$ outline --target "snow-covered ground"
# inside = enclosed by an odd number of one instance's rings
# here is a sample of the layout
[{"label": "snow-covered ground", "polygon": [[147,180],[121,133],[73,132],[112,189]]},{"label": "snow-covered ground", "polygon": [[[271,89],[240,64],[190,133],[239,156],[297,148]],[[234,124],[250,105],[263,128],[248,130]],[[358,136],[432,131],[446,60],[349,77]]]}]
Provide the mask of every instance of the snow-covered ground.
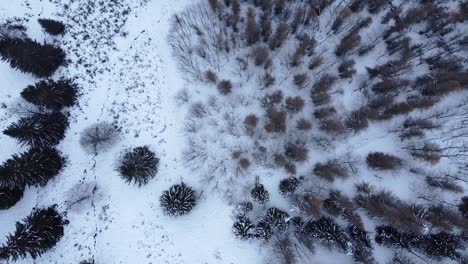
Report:
[{"label": "snow-covered ground", "polygon": [[[28,35],[38,40],[54,41],[63,47],[71,61],[67,67],[58,71],[53,77],[77,78],[80,88],[79,105],[71,109],[71,126],[59,148],[67,158],[67,166],[61,174],[44,188],[31,188],[27,190],[23,199],[11,209],[0,212],[0,242],[4,242],[7,234],[14,231],[14,223],[29,214],[33,207],[59,204],[59,211],[66,211],[70,223],[66,228],[64,237],[55,248],[38,259],[34,263],[76,263],[93,257],[98,263],[258,263],[262,254],[257,246],[236,240],[232,234],[231,208],[215,193],[204,192],[198,205],[190,215],[174,219],[163,215],[159,203],[160,194],[171,185],[183,180],[196,188],[200,186],[197,176],[182,164],[181,157],[184,140],[181,129],[184,112],[179,110],[173,99],[175,93],[183,87],[184,82],[177,70],[167,39],[170,16],[191,2],[182,0],[125,1],[118,5],[104,0],[105,5],[117,6],[117,11],[97,12],[75,24],[66,18],[77,16],[81,4],[95,1],[77,1],[64,10],[65,1],[48,2],[39,0],[1,1],[0,6],[0,19],[14,17],[27,18]],[[123,181],[113,168],[122,149],[148,144],[159,156],[161,161],[157,177],[144,187],[130,186]],[[1,116],[0,131],[18,118],[12,109],[20,100],[20,93],[23,88],[38,81],[29,75],[12,70],[6,62],[0,62],[0,74],[2,81],[0,92]],[[120,142],[109,150],[94,157],[83,150],[79,144],[80,133],[83,128],[98,121],[117,122],[123,129]],[[127,8],[131,11],[125,14],[126,22],[117,34],[105,34],[96,47],[79,38],[89,33],[92,40],[98,39],[102,33],[87,31],[85,22],[97,24]],[[36,20],[41,17],[55,18],[69,23],[65,37],[53,38],[42,32]],[[79,188],[89,191],[95,184],[98,190],[82,205],[67,208],[65,202],[70,193]],[[16,141],[0,133],[1,146],[0,160],[6,160],[13,154],[23,150]],[[97,63],[95,56],[105,57],[106,61],[88,68],[76,63],[78,55],[86,62]],[[91,78],[84,70],[97,67]],[[32,263],[31,257],[17,263]],[[110,45],[108,40],[116,42]]]}]

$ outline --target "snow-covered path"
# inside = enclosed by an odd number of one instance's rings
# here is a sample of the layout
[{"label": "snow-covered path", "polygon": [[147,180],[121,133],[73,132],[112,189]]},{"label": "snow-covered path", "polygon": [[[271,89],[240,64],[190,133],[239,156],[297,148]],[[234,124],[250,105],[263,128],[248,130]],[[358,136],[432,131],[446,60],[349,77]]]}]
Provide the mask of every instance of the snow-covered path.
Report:
[{"label": "snow-covered path", "polygon": [[[80,106],[71,110],[71,126],[59,148],[67,157],[68,165],[60,176],[43,189],[29,189],[21,203],[10,210],[0,212],[0,221],[6,224],[0,228],[0,242],[4,241],[3,236],[12,231],[14,222],[25,216],[35,205],[46,206],[57,203],[62,211],[66,210],[70,223],[65,232],[65,236],[55,248],[38,259],[34,263],[46,263],[75,264],[92,257],[99,263],[258,263],[260,254],[255,246],[236,240],[231,233],[231,209],[215,194],[204,193],[198,205],[190,215],[174,219],[162,215],[158,199],[164,189],[183,180],[199,189],[198,176],[183,166],[180,155],[185,142],[181,133],[184,113],[174,101],[174,96],[184,83],[174,61],[166,38],[171,15],[185,6],[190,1],[176,0],[153,0],[145,4],[128,0],[128,6],[132,7],[123,29],[127,34],[114,35],[115,47],[102,46],[108,57],[91,77],[80,65],[71,63],[68,69],[59,71],[56,75],[87,76],[93,81],[81,81],[82,94],[80,98]],[[123,149],[141,145],[148,145],[157,152],[161,160],[158,176],[147,185],[140,188],[125,183],[114,170],[116,160]],[[86,153],[79,145],[80,132],[89,125],[99,121],[114,122],[122,128],[122,136],[118,143],[109,150],[96,156]],[[10,81],[8,89],[9,94],[19,101],[19,93],[25,84],[35,83],[35,79],[10,69],[2,62],[0,74],[25,79]],[[75,46],[83,34],[81,29],[74,28],[75,37],[64,36],[64,45],[72,50],[72,56],[84,54],[84,61],[94,61],[90,56],[101,52],[85,46]],[[80,207],[67,208],[65,201],[72,191],[87,184],[98,188]],[[31,19],[26,25],[32,25],[45,8],[54,16],[50,4],[32,0],[32,7],[17,4],[15,15],[22,16],[21,10],[30,13]],[[11,151],[1,156],[5,159],[19,149],[14,140],[1,136],[2,143],[12,145]],[[7,7],[0,4],[1,14],[8,15],[15,7]],[[13,116],[5,121],[2,127],[18,117]],[[40,36],[37,26],[32,33],[34,37]],[[17,263],[33,263],[31,258]],[[74,16],[72,4],[68,16]],[[15,100],[4,100],[8,104]],[[7,111],[2,111],[3,118]],[[87,32],[92,35],[98,32]]]}]

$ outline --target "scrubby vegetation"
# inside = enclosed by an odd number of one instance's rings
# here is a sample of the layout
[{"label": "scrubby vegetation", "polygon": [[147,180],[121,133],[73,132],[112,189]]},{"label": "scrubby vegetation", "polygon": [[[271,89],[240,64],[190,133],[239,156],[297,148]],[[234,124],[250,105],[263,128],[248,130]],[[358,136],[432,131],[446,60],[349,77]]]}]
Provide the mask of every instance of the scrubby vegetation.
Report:
[{"label": "scrubby vegetation", "polygon": [[[466,33],[465,5],[452,1],[297,1],[269,0],[242,1],[206,0],[192,5],[174,17],[169,35],[174,55],[190,84],[183,92],[192,95],[181,102],[188,106],[185,134],[188,143],[184,156],[186,164],[203,176],[207,187],[227,194],[229,202],[237,204],[233,228],[235,236],[241,239],[259,239],[271,249],[272,257],[265,263],[297,263],[313,254],[315,244],[322,244],[352,258],[355,263],[410,263],[420,261],[466,261],[460,236],[467,230],[462,221],[467,201],[461,199],[467,189],[468,171],[463,161],[467,154],[467,94]],[[393,248],[393,260],[374,255],[374,243]],[[377,222],[376,237],[362,218]],[[285,199],[290,208],[282,210],[276,208],[278,200]],[[401,192],[414,193],[411,197],[400,198]],[[376,182],[389,188],[375,189]],[[445,221],[437,220],[438,215],[445,215]],[[269,187],[278,180],[276,190]]]}]

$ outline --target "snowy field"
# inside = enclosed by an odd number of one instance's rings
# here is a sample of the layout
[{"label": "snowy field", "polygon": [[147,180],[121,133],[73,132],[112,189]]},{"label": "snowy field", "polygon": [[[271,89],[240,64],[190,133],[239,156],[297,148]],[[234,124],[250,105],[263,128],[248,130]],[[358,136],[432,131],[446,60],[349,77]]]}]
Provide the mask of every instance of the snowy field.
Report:
[{"label": "snowy field", "polygon": [[[381,40],[383,32],[396,22],[379,23],[386,12],[377,13],[361,30],[362,43],[373,48],[365,53],[357,49],[346,55],[356,60],[351,77],[339,77],[329,91],[329,103],[317,104],[312,88],[326,72],[341,76],[340,64],[346,62],[334,49],[360,19],[370,14],[366,10],[344,15],[344,24],[336,25],[331,21],[347,12],[336,2],[318,20],[319,27],[313,29],[316,44],[314,55],[303,55],[310,61],[321,56],[324,60],[315,68],[303,61],[293,66],[288,61],[302,39],[290,37],[282,47],[269,51],[269,62],[255,63],[255,46],[235,44],[210,58],[210,44],[187,33],[191,68],[184,67],[183,53],[178,48],[180,33],[173,23],[175,16],[197,3],[189,0],[2,0],[0,4],[0,24],[13,18],[26,27],[29,38],[59,46],[66,52],[66,63],[53,74],[52,79],[69,78],[79,87],[78,104],[68,109],[70,126],[57,148],[66,158],[66,167],[44,187],[28,187],[22,199],[10,209],[0,211],[0,244],[6,243],[6,235],[14,231],[16,222],[26,217],[36,207],[46,207],[56,204],[69,221],[63,237],[55,247],[35,260],[29,256],[14,263],[43,263],[72,264],[93,260],[92,264],[254,264],[258,263],[295,264],[397,263],[394,256],[401,251],[373,241],[376,227],[400,221],[392,217],[375,215],[367,208],[353,204],[359,194],[356,186],[365,182],[379,190],[389,191],[401,200],[402,208],[425,208],[411,213],[414,218],[401,220],[400,225],[414,222],[422,236],[436,230],[464,232],[466,246],[468,226],[464,217],[455,228],[444,229],[434,223],[444,215],[435,216],[427,208],[433,205],[448,205],[453,212],[468,189],[466,161],[468,155],[467,30],[467,19],[456,22],[453,30],[464,37],[463,48],[453,52],[463,67],[458,86],[431,102],[428,109],[407,104],[419,96],[415,79],[433,70],[423,61],[440,49],[425,44],[426,38],[414,32],[424,29],[421,22],[409,30],[413,43],[428,50],[410,58],[411,67],[396,76],[410,80],[399,92],[392,91],[391,106],[408,106],[411,110],[377,108],[382,116],[390,112],[390,118],[379,116],[369,121],[361,131],[347,126],[348,117],[382,98],[371,92],[363,92],[364,87],[375,87],[376,80],[368,77],[369,70],[400,56],[387,54],[389,44]],[[250,197],[251,191],[259,182],[269,191],[269,199],[247,214],[255,223],[270,206],[288,213],[287,224],[295,215],[311,222],[323,215],[335,217],[344,230],[354,216],[362,229],[368,231],[373,244],[371,262],[356,262],[356,248],[349,241],[338,251],[334,243],[311,242],[310,247],[295,237],[287,241],[295,246],[290,262],[277,250],[283,242],[278,235],[266,242],[251,234],[240,240],[233,232],[233,223],[240,218],[235,208],[243,202],[256,200]],[[29,106],[20,96],[21,91],[40,79],[11,68],[8,62],[0,60],[0,132],[23,116]],[[148,145],[160,159],[157,175],[142,187],[124,182],[116,170],[118,159],[127,148]],[[159,199],[163,192],[182,181],[197,191],[197,204],[189,214],[176,217],[164,215]],[[89,153],[79,144],[83,129],[100,122],[107,122],[117,127],[120,133],[116,143],[102,152]],[[285,103],[271,107],[284,109],[288,132],[267,133],[270,116],[265,101],[278,86],[288,98],[307,98],[297,112]],[[405,141],[402,137],[406,122],[417,118],[436,121],[441,125],[415,140]],[[380,170],[369,167],[368,155],[373,152],[388,153],[400,157],[397,170]],[[27,150],[13,138],[0,133],[0,162]],[[425,175],[455,175],[456,192],[428,187]],[[41,18],[52,18],[66,23],[66,33],[62,36],[47,35],[36,20]],[[325,205],[333,190],[349,198],[352,205],[335,214]],[[343,174],[331,179],[318,176],[317,166],[329,162],[346,164]],[[298,197],[283,195],[277,190],[281,181],[292,178],[301,180]],[[426,258],[409,250],[410,263],[465,263],[447,258]],[[415,147],[429,141],[440,146],[436,157],[416,156]],[[258,125],[249,132],[243,118],[254,113],[259,115]],[[288,146],[305,147],[305,158],[288,156]],[[218,80],[232,81],[229,91],[222,95]],[[291,129],[302,120],[313,120],[309,129]],[[215,32],[223,24],[217,20],[205,28],[190,28],[197,32],[213,27]],[[454,13],[460,1],[447,0],[446,8]],[[309,212],[299,200],[319,201]],[[210,69],[217,73],[213,84],[206,80]],[[299,84],[300,74],[307,71],[308,79]],[[319,117],[323,110],[332,109],[326,118]],[[268,86],[265,75],[277,78]],[[225,41],[236,35],[229,28]],[[285,160],[279,163],[275,153],[280,153]],[[208,11],[208,1],[204,5],[194,6]],[[210,23],[216,19],[210,17],[199,20]],[[413,2],[404,6],[405,11],[417,4]],[[247,7],[242,6],[240,13],[249,13]],[[460,250],[466,258],[468,252]]]}]

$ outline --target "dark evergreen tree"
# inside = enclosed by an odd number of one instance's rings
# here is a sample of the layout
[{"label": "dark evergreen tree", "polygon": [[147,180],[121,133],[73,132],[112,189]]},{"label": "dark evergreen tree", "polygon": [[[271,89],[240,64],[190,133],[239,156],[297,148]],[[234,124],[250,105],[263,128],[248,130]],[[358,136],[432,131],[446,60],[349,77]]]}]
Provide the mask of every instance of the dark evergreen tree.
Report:
[{"label": "dark evergreen tree", "polygon": [[338,224],[337,224],[330,218],[323,216],[316,220],[311,221],[306,224],[304,228],[304,232],[309,235],[316,239],[319,239],[322,243],[335,246],[345,251],[349,250],[348,240],[345,234]]},{"label": "dark evergreen tree", "polygon": [[57,145],[64,138],[66,129],[69,127],[68,119],[63,113],[58,112],[44,114],[40,113],[36,113],[29,117],[25,117],[7,127],[7,129],[3,131],[4,134],[17,139],[23,144],[27,144],[33,147],[49,147]]},{"label": "dark evergreen tree", "polygon": [[45,186],[49,180],[58,175],[64,165],[64,160],[56,149],[50,148],[33,148],[19,155],[14,155],[3,164],[0,167],[0,188],[8,188],[12,189],[19,188],[23,188],[26,186]]},{"label": "dark evergreen tree", "polygon": [[22,91],[21,96],[27,101],[33,104],[57,111],[65,107],[69,107],[73,106],[76,102],[77,98],[77,89],[75,85],[68,80],[60,80],[58,81],[48,80],[46,81],[41,81],[33,85],[29,85]]},{"label": "dark evergreen tree", "polygon": [[127,150],[119,162],[117,169],[124,180],[129,183],[134,182],[140,186],[149,183],[147,182],[157,174],[158,168],[159,160],[154,152],[150,150],[148,146],[143,146],[128,150]]},{"label": "dark evergreen tree", "polygon": [[9,62],[12,68],[21,70],[21,71],[32,74],[38,77],[49,77],[55,72],[57,68],[63,64],[65,59],[65,54],[61,48],[48,44],[41,44],[30,39],[8,38],[4,38],[0,40],[0,54],[3,60]]},{"label": "dark evergreen tree", "polygon": [[290,195],[294,193],[299,185],[299,180],[295,177],[289,177],[289,178],[281,180],[279,186],[280,193],[283,195]]},{"label": "dark evergreen tree", "polygon": [[349,236],[355,244],[370,249],[372,249],[371,241],[369,237],[367,232],[363,229],[354,225],[350,225],[348,228],[348,232]]},{"label": "dark evergreen tree", "polygon": [[65,26],[62,22],[50,19],[38,19],[38,21],[42,27],[43,27],[46,32],[54,36],[63,34],[65,30]]},{"label": "dark evergreen tree", "polygon": [[261,239],[267,240],[270,238],[271,238],[273,232],[272,231],[271,226],[263,221],[261,221],[255,226],[254,235],[255,237]]},{"label": "dark evergreen tree", "polygon": [[427,255],[437,258],[445,257],[449,258],[453,260],[460,261],[462,260],[462,256],[457,251],[457,249],[464,250],[465,248],[465,243],[459,236],[452,234],[441,232],[441,233],[425,236],[422,248]]},{"label": "dark evergreen tree", "polygon": [[14,206],[23,196],[24,192],[24,188],[16,188],[12,189],[8,188],[0,188],[0,210],[3,210],[8,209]]},{"label": "dark evergreen tree", "polygon": [[64,227],[68,222],[58,213],[54,207],[48,207],[50,208],[36,209],[26,218],[21,222],[16,222],[16,233],[8,235],[6,243],[0,247],[0,259],[5,260],[11,260],[15,261],[21,258],[25,258],[29,254],[34,259],[40,256],[48,250],[55,246],[64,234]]},{"label": "dark evergreen tree", "polygon": [[233,225],[233,230],[235,237],[241,239],[249,239],[253,237],[254,235],[254,226],[249,218],[242,216],[238,217],[236,221]]},{"label": "dark evergreen tree", "polygon": [[191,188],[187,186],[183,182],[180,184],[176,184],[170,187],[170,189],[163,192],[162,196],[160,198],[160,203],[164,213],[171,216],[178,216],[188,214],[193,208],[196,204],[196,195],[195,191]]},{"label": "dark evergreen tree", "polygon": [[466,218],[468,218],[468,196],[464,196],[463,198],[462,196],[461,202],[458,206],[458,209],[462,215]]},{"label": "dark evergreen tree", "polygon": [[263,219],[263,222],[269,225],[273,231],[279,230],[283,230],[288,226],[289,222],[289,215],[285,212],[276,208],[269,208],[266,213]]},{"label": "dark evergreen tree", "polygon": [[390,246],[394,246],[400,248],[410,249],[410,248],[419,246],[422,242],[422,238],[420,235],[413,233],[400,232],[394,228],[390,226],[377,226],[376,231],[375,240],[378,244]]},{"label": "dark evergreen tree", "polygon": [[262,204],[266,204],[269,200],[269,192],[265,189],[264,185],[260,184],[257,177],[257,179],[255,185],[255,186],[251,191],[251,195],[254,201],[259,203]]}]

